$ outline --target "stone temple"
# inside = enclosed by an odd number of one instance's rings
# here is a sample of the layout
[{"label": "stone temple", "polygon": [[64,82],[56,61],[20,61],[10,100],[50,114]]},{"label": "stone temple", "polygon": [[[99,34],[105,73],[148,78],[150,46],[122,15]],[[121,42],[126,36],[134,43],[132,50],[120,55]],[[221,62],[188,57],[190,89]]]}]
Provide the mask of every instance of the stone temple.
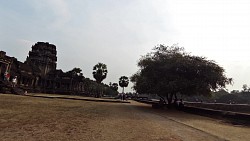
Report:
[{"label": "stone temple", "polygon": [[[20,93],[21,91],[34,92],[48,93],[71,94],[79,94],[84,93],[84,84],[83,86],[84,77],[80,75],[77,75],[57,69],[57,55],[56,46],[52,44],[45,42],[37,42],[34,46],[33,44],[31,51],[29,51],[27,58],[25,62],[20,62],[14,57],[7,56],[5,51],[0,51],[0,92],[5,93]],[[17,84],[14,89],[11,80],[15,77],[17,77]],[[9,78],[6,80],[7,76]]]},{"label": "stone temple", "polygon": [[40,69],[41,73],[42,76],[46,76],[49,72],[57,70],[56,69],[57,61],[57,57],[56,46],[52,44],[40,42],[39,42],[32,46],[32,50],[29,53],[29,55],[26,60],[25,63],[31,66],[36,66]]}]

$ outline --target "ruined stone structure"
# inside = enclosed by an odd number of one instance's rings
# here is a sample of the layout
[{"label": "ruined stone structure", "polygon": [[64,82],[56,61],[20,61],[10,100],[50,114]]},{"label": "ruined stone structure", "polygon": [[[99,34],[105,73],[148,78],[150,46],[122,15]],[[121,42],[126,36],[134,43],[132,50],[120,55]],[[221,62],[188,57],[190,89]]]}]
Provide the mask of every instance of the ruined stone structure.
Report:
[{"label": "ruined stone structure", "polygon": [[[32,46],[32,50],[30,51],[26,60],[24,63],[20,62],[16,58],[7,56],[5,51],[0,51],[0,75],[1,73],[0,82],[0,92],[10,92],[15,93],[14,89],[11,86],[11,80],[17,75],[17,88],[30,92],[56,93],[65,94],[80,94],[84,93],[84,87],[83,83],[84,77],[82,76],[75,75],[71,73],[67,72],[68,73],[56,69],[57,63],[57,56],[56,46],[52,44],[42,42],[38,42]],[[10,78],[9,81],[5,79],[5,74],[10,74]]]},{"label": "ruined stone structure", "polygon": [[6,52],[2,51],[0,51],[0,70],[1,78],[3,78],[5,72],[10,70],[10,67],[12,62],[12,58],[10,57],[4,57],[6,56]]},{"label": "ruined stone structure", "polygon": [[41,42],[39,42],[32,46],[32,50],[29,52],[29,56],[27,58],[25,63],[26,63],[32,66],[36,66],[41,70],[41,74],[42,76],[46,76],[50,71],[55,71],[57,63],[56,64],[57,58],[56,54],[57,54],[56,50],[56,46],[52,44]]}]

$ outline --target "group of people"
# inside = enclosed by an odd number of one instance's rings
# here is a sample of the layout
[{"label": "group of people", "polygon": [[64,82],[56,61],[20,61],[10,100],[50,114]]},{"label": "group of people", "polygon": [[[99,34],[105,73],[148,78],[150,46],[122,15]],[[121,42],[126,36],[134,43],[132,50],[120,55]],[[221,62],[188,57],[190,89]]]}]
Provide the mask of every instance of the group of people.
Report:
[{"label": "group of people", "polygon": [[[12,87],[16,87],[17,83],[17,76],[14,76],[11,81]],[[10,79],[10,73],[6,71],[4,74],[4,81],[9,81]]]},{"label": "group of people", "polygon": [[178,100],[179,99],[174,99],[174,106],[178,109],[180,109],[184,107],[184,103],[182,99]]},{"label": "group of people", "polygon": [[125,100],[127,100],[127,95],[123,93],[119,94],[120,99],[124,101]]}]

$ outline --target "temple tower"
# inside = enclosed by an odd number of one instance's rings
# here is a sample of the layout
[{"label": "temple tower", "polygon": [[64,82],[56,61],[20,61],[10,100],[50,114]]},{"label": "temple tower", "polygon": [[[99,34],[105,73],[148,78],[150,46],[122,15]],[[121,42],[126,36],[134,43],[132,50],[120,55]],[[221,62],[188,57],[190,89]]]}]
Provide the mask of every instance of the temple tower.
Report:
[{"label": "temple tower", "polygon": [[32,46],[32,50],[30,52],[29,50],[29,55],[27,58],[25,63],[26,63],[33,66],[37,66],[41,71],[41,75],[44,76],[51,71],[57,70],[56,69],[57,63],[57,56],[56,46],[47,42],[37,42],[36,44]]}]

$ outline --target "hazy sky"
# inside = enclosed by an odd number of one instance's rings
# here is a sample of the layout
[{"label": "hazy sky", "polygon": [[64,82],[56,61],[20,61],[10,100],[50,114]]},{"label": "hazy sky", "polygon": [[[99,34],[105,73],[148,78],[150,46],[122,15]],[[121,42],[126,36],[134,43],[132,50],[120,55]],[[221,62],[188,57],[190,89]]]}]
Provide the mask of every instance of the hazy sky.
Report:
[{"label": "hazy sky", "polygon": [[[103,83],[118,82],[119,77],[123,75],[130,76],[138,70],[136,65],[139,58],[149,52],[155,45],[160,44],[171,45],[177,43],[193,55],[204,56],[210,60],[214,60],[226,70],[226,76],[234,78],[234,85],[226,87],[230,90],[237,89],[241,90],[244,83],[250,85],[250,7],[250,0],[21,0],[0,0],[0,50],[6,51],[7,55],[16,57],[20,62],[25,60],[32,45],[39,41],[43,41],[48,42],[57,46],[58,60],[58,68],[67,71],[75,67],[79,67],[83,70],[84,76],[93,79],[92,74],[93,66],[99,62],[107,64],[108,70],[108,75]],[[130,91],[129,87],[124,91]]]}]

